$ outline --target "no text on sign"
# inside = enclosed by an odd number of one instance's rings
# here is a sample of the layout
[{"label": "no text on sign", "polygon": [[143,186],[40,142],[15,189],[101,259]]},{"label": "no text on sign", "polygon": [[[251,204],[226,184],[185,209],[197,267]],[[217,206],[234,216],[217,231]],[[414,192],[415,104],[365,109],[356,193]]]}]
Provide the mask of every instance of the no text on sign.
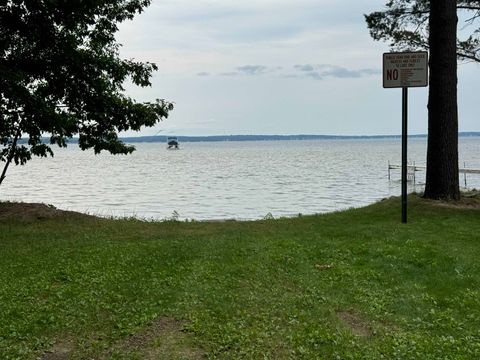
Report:
[{"label": "no text on sign", "polygon": [[383,53],[383,88],[389,88],[423,87],[428,86],[428,52],[398,52],[394,53]]}]

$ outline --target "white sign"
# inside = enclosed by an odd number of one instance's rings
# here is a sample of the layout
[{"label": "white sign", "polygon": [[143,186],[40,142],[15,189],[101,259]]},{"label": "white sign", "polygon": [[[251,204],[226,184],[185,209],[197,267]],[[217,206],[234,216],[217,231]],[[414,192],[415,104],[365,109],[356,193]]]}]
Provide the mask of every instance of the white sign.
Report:
[{"label": "white sign", "polygon": [[386,88],[423,87],[428,86],[428,52],[399,52],[397,53],[383,53],[383,87]]}]

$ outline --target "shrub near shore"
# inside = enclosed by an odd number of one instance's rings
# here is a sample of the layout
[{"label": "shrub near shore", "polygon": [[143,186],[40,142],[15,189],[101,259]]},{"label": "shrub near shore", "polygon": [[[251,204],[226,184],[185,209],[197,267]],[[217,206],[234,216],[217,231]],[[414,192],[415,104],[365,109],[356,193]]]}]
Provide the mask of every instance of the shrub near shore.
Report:
[{"label": "shrub near shore", "polygon": [[110,220],[69,214],[18,219],[11,214],[0,219],[0,352],[5,359],[72,359],[245,358],[326,358],[355,359],[394,358],[423,359],[480,358],[480,265],[480,214],[474,196],[466,203],[445,205],[412,197],[409,225],[399,224],[399,199],[389,199],[365,208],[318,216],[251,222],[170,222],[150,223],[132,220]]}]

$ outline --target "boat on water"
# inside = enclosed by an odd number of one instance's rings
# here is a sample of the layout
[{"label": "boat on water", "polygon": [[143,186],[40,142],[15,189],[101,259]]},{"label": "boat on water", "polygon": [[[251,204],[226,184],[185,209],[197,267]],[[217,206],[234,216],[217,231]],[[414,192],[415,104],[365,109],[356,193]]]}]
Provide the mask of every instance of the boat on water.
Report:
[{"label": "boat on water", "polygon": [[168,137],[167,140],[167,149],[170,150],[179,150],[179,145],[178,138],[176,137]]}]

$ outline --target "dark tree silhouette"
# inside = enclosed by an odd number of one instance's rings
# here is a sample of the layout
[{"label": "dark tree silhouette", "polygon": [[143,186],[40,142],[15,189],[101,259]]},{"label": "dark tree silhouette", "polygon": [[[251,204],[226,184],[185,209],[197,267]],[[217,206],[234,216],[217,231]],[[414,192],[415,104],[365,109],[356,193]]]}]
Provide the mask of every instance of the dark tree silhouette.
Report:
[{"label": "dark tree silhouette", "polygon": [[457,71],[456,48],[457,17],[456,10],[456,0],[444,0],[442,1],[432,1],[429,20],[430,76],[430,82],[428,106],[428,140],[426,186],[424,196],[433,199],[460,199],[459,183],[458,150],[458,122],[457,99]]},{"label": "dark tree silhouette", "polygon": [[[24,164],[34,156],[54,155],[50,145],[66,146],[68,139],[78,135],[80,148],[84,150],[92,148],[97,153],[106,150],[113,154],[129,154],[135,149],[119,141],[118,133],[127,130],[139,131],[142,126],[152,126],[167,116],[173,108],[172,104],[161,99],[151,103],[139,103],[124,94],[123,83],[129,79],[135,85],[143,87],[150,86],[151,73],[158,68],[153,64],[121,59],[119,55],[119,45],[115,40],[117,24],[132,18],[150,4],[150,0],[51,0],[47,1],[29,0],[18,1],[0,0],[0,161],[5,163],[0,178],[1,185],[10,163]],[[45,136],[49,142],[44,143]]]}]

